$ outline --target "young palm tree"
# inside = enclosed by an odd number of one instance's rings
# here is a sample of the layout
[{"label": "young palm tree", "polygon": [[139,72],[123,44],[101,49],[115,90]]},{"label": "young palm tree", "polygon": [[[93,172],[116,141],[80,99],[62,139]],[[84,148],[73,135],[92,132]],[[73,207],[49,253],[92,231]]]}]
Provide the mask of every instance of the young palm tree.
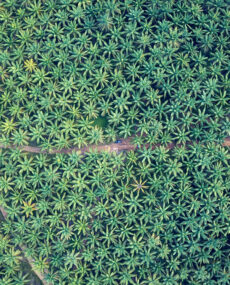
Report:
[{"label": "young palm tree", "polygon": [[134,187],[134,190],[145,192],[145,189],[149,188],[148,187],[146,184],[145,186],[146,182],[147,181],[142,181],[142,179],[138,180],[140,181],[134,180],[135,183],[134,184],[130,184]]},{"label": "young palm tree", "polygon": [[116,131],[115,128],[110,127],[106,127],[105,131],[103,132],[105,132],[104,137],[105,135],[105,141],[109,142],[114,141],[115,141],[118,135],[117,133],[117,129]]},{"label": "young palm tree", "polygon": [[122,115],[116,108],[115,112],[112,112],[111,110],[111,114],[109,114],[108,122],[115,127],[121,123],[121,122],[125,120],[123,116],[122,118]]},{"label": "young palm tree", "polygon": [[14,131],[15,131],[17,125],[16,121],[15,123],[13,118],[10,119],[7,119],[3,122],[1,127],[3,134],[6,133],[4,134],[9,134]]},{"label": "young palm tree", "polygon": [[45,272],[45,270],[49,268],[49,267],[48,263],[47,258],[43,258],[40,254],[39,258],[35,257],[34,259],[35,259],[33,266],[34,269],[40,271],[38,272],[43,272],[41,273]]},{"label": "young palm tree", "polygon": [[133,126],[134,128],[133,124],[130,124],[129,121],[125,121],[127,122],[125,123],[122,122],[120,128],[119,126],[120,132],[120,134],[125,138],[129,137],[129,135],[130,137],[133,131]]},{"label": "young palm tree", "polygon": [[15,186],[15,183],[13,182],[11,177],[7,177],[5,174],[4,176],[0,177],[0,189],[4,191],[6,194],[10,189],[11,191],[14,184]]},{"label": "young palm tree", "polygon": [[57,148],[57,149],[61,150],[59,149],[68,148],[66,149],[70,148],[70,140],[69,135],[65,133],[66,134],[60,133],[62,134],[56,135],[56,139],[54,141],[55,145]]},{"label": "young palm tree", "polygon": [[90,144],[96,144],[103,143],[104,141],[104,137],[103,130],[100,128],[96,126],[91,128],[88,134],[87,138]]},{"label": "young palm tree", "polygon": [[20,129],[19,130],[14,132],[12,136],[13,136],[13,143],[16,145],[22,146],[23,145],[28,145],[28,141],[29,139],[28,134],[27,132]]}]

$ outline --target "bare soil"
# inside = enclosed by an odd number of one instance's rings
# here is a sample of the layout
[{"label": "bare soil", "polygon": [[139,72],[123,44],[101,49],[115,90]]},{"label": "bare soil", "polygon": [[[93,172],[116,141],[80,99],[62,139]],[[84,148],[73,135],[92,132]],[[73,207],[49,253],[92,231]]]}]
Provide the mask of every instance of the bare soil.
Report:
[{"label": "bare soil", "polygon": [[[101,152],[105,151],[112,152],[129,151],[137,149],[137,147],[133,144],[132,143],[132,138],[134,137],[128,137],[130,138],[122,139],[121,143],[115,143],[96,145],[90,145],[80,148],[75,147],[69,148],[57,149],[55,148],[51,150],[42,150],[42,148],[34,146],[18,146],[18,147],[14,145],[6,146],[0,144],[0,148],[15,149],[17,148],[25,152],[36,153],[45,153],[49,154],[64,153],[66,154],[71,153],[74,151],[80,151],[81,153],[85,153],[91,151],[96,151]],[[170,143],[165,147],[169,149],[170,149],[176,146],[181,146],[181,144]],[[230,137],[226,138],[222,146],[230,146]],[[152,149],[153,149],[160,146],[160,145],[161,144],[151,145]],[[141,148],[145,147],[148,148],[151,146],[147,143],[146,145],[142,145]],[[191,144],[194,142],[190,142],[187,144]]]}]

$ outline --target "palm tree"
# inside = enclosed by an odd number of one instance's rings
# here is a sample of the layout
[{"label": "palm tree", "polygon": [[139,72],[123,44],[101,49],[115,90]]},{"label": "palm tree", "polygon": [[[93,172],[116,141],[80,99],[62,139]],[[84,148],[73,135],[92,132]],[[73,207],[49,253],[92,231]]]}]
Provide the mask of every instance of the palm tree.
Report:
[{"label": "palm tree", "polygon": [[58,134],[57,133],[56,138],[54,141],[55,145],[57,148],[57,149],[70,148],[70,140],[69,136],[67,132],[64,133],[66,134],[60,133],[62,134]]},{"label": "palm tree", "polygon": [[66,200],[68,201],[68,205],[74,209],[78,208],[77,207],[77,204],[79,207],[79,205],[83,207],[83,198],[81,194],[79,192],[75,191],[71,191],[70,194],[67,195]]},{"label": "palm tree", "polygon": [[17,215],[16,220],[16,222],[15,220],[13,227],[11,224],[11,230],[16,234],[21,234],[19,235],[24,236],[24,233],[25,235],[27,228],[28,230],[28,225],[29,221],[28,220],[25,216],[21,216]]},{"label": "palm tree", "polygon": [[14,184],[15,186],[15,183],[13,182],[11,177],[7,177],[5,174],[3,178],[3,176],[1,177],[0,178],[0,189],[4,191],[6,194],[10,189],[11,191]]},{"label": "palm tree", "polygon": [[[4,207],[4,209],[5,209],[7,213],[7,217],[10,219],[12,219],[17,218],[20,212],[20,206],[15,206],[17,205],[19,201],[15,202],[17,203],[12,203],[12,206],[10,205]],[[20,201],[22,200],[20,199],[19,199]]]},{"label": "palm tree", "polygon": [[141,138],[144,134],[148,134],[148,133],[150,129],[150,121],[145,119],[143,121],[139,121],[137,128],[137,131],[135,131],[139,134],[140,133]]},{"label": "palm tree", "polygon": [[89,176],[89,180],[92,186],[93,187],[98,186],[96,187],[100,187],[104,180],[100,173],[92,173],[94,174]]},{"label": "palm tree", "polygon": [[40,126],[36,125],[35,127],[32,127],[30,124],[29,128],[30,132],[30,136],[32,140],[32,141],[36,141],[36,143],[41,143],[39,142],[43,140],[44,128]]},{"label": "palm tree", "polygon": [[[89,188],[88,184],[91,183],[86,180],[86,175],[90,174],[88,173],[82,175],[81,172],[78,172],[77,179],[75,176],[75,179],[73,181],[74,189],[75,189],[80,192],[85,189],[89,189]],[[87,169],[87,164],[85,166]]]},{"label": "palm tree", "polygon": [[70,178],[70,177],[75,179],[76,178],[75,171],[75,165],[73,164],[69,161],[68,162],[64,164],[62,168],[63,172],[63,176],[65,179],[66,177],[68,181]]},{"label": "palm tree", "polygon": [[68,250],[67,254],[64,259],[65,261],[65,266],[69,268],[70,270],[73,266],[77,267],[78,265],[78,261],[79,263],[78,259],[82,259],[79,257],[79,253],[76,253],[74,249],[73,249],[71,253]]},{"label": "palm tree", "polygon": [[88,138],[89,143],[94,144],[103,143],[104,141],[104,137],[103,130],[97,126],[93,126],[95,127],[92,127],[88,133],[87,140]]},{"label": "palm tree", "polygon": [[152,149],[151,148],[147,148],[144,146],[141,151],[140,158],[142,158],[142,160],[144,163],[147,159],[147,161],[150,165],[153,158],[153,153],[154,153]]},{"label": "palm tree", "polygon": [[47,76],[51,73],[48,72],[47,74],[44,68],[40,68],[42,69],[35,69],[35,70],[31,77],[32,77],[33,80],[31,81],[33,82],[39,85],[39,86],[43,84],[46,84],[48,79],[49,79],[49,76]]},{"label": "palm tree", "polygon": [[87,145],[87,140],[85,136],[85,134],[84,134],[78,130],[77,130],[74,136],[73,140],[73,144],[78,146],[79,149]]},{"label": "palm tree", "polygon": [[34,173],[29,176],[29,180],[35,187],[40,186],[42,186],[43,178],[41,173],[40,172],[38,166],[35,170],[34,168]]},{"label": "palm tree", "polygon": [[[141,203],[142,199],[139,198],[139,194],[137,191],[137,195],[135,196],[134,197],[134,192],[131,192],[130,195],[130,197],[127,197],[127,201],[126,205],[129,206],[129,213],[132,214],[136,214],[137,212],[137,210],[141,210],[143,207],[143,205]],[[147,186],[140,184],[138,184],[137,187],[138,190],[140,189],[144,189],[144,187],[148,187]],[[135,219],[137,218],[136,216]],[[136,184],[135,185],[136,187]]]},{"label": "palm tree", "polygon": [[25,155],[21,157],[20,156],[18,165],[19,173],[20,174],[24,172],[28,175],[29,173],[33,173],[33,171],[35,163],[33,161],[34,158],[32,157],[28,158],[27,155]]},{"label": "palm tree", "polygon": [[180,162],[176,159],[175,160],[169,159],[169,163],[166,165],[168,166],[167,171],[170,175],[173,174],[175,176],[177,176],[178,173],[182,173],[183,171],[181,167],[182,167],[182,163]]},{"label": "palm tree", "polygon": [[121,113],[116,109],[114,112],[112,110],[110,115],[109,113],[108,119],[109,123],[115,127],[121,123],[121,122],[125,120]]},{"label": "palm tree", "polygon": [[23,201],[23,206],[21,207],[22,209],[22,213],[25,213],[27,218],[30,216],[28,215],[33,215],[33,211],[36,211],[37,210],[36,205],[35,203],[32,203],[32,199],[30,198],[31,199],[27,202]]},{"label": "palm tree", "polygon": [[53,198],[52,204],[54,205],[54,210],[56,210],[63,211],[67,209],[68,207],[65,196],[66,196],[66,194],[65,192],[62,196],[58,193],[57,192],[57,197]]},{"label": "palm tree", "polygon": [[150,174],[153,170],[154,168],[151,167],[151,164],[147,164],[146,162],[141,161],[138,165],[137,167],[136,165],[136,171],[138,175],[144,179],[149,176],[150,176]]},{"label": "palm tree", "polygon": [[90,121],[92,119],[94,119],[98,117],[98,111],[96,107],[96,105],[92,100],[86,105],[84,105],[83,109],[84,107],[84,109],[82,113],[86,115],[88,119],[89,117]]},{"label": "palm tree", "polygon": [[133,130],[133,126],[134,128],[133,124],[130,124],[129,121],[126,121],[124,124],[122,121],[120,128],[119,126],[120,134],[125,138],[130,137]]},{"label": "palm tree", "polygon": [[35,257],[34,259],[36,260],[34,260],[33,269],[38,270],[38,271],[43,273],[43,272],[47,271],[45,270],[49,268],[49,267],[48,263],[47,258],[43,258],[40,254],[39,258]]},{"label": "palm tree", "polygon": [[134,191],[135,190],[141,191],[140,190],[143,192],[146,190],[143,190],[148,188],[148,186],[144,184],[146,184],[146,181],[142,181],[141,177],[139,181],[135,180],[133,181],[136,183],[132,184],[130,184],[134,187]]},{"label": "palm tree", "polygon": [[3,134],[6,133],[4,134],[9,134],[14,131],[15,131],[17,125],[16,121],[15,123],[13,118],[10,119],[7,119],[3,122],[1,127]]},{"label": "palm tree", "polygon": [[117,137],[117,130],[113,127],[106,127],[105,131],[105,135],[104,135],[108,142],[113,141],[115,141]]},{"label": "palm tree", "polygon": [[44,170],[45,175],[47,183],[48,182],[54,182],[59,181],[60,177],[60,174],[58,170],[59,170],[58,167],[53,168],[55,167],[51,165],[53,164],[49,165],[49,167],[45,167]]},{"label": "palm tree", "polygon": [[[133,274],[134,269],[130,270],[129,268],[129,270],[125,268],[120,272],[120,274],[119,279],[122,285],[124,284],[125,285],[131,284],[133,283],[133,279],[135,276],[134,272]],[[128,256],[131,262],[132,258],[129,256]]]}]

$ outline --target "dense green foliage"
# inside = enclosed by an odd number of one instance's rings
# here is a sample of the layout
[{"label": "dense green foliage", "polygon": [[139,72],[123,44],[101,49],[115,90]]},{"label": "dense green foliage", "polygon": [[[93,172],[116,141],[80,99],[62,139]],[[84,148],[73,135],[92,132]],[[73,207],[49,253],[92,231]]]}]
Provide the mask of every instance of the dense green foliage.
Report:
[{"label": "dense green foliage", "polygon": [[[5,230],[3,226],[0,231],[0,285],[22,285],[27,284],[40,285],[41,283],[39,279],[35,276],[28,264],[24,256],[24,255],[19,247],[15,245],[10,236],[8,230]],[[3,221],[0,213],[0,222]]]},{"label": "dense green foliage", "polygon": [[11,234],[15,245],[21,243],[26,244],[37,263],[37,269],[42,270],[48,268],[47,280],[54,284],[87,284],[91,285],[112,284],[208,284],[228,284],[230,265],[230,246],[229,242],[230,228],[229,196],[230,182],[230,151],[210,144],[205,148],[199,144],[189,148],[176,148],[170,151],[160,147],[151,152],[151,156],[145,159],[142,151],[118,155],[105,153],[97,154],[92,152],[85,156],[75,153],[68,155],[59,154],[54,156],[21,154],[17,151],[3,151],[1,155],[0,186],[1,196],[0,200],[4,202],[8,215],[7,222],[2,226],[6,232]]},{"label": "dense green foliage", "polygon": [[[60,148],[72,145],[82,146],[86,144],[113,140],[117,137],[126,137],[138,132],[148,136],[144,139],[151,143],[177,141],[184,142],[188,140],[219,141],[230,132],[230,121],[225,119],[229,114],[229,22],[230,14],[228,1],[220,0],[180,0],[176,1],[148,0],[101,1],[89,0],[7,0],[0,3],[0,99],[1,141],[6,144],[13,143],[19,145],[35,143],[47,148],[54,146]],[[108,121],[107,129],[103,129],[93,123],[96,118],[105,116]]]},{"label": "dense green foliage", "polygon": [[[228,285],[230,278],[230,170],[230,150],[217,145],[230,133],[229,109],[230,105],[229,56],[230,6],[227,0],[8,0],[0,1],[0,145],[11,146],[39,145],[45,150],[54,147],[59,149],[114,141],[131,136],[138,149],[125,153],[95,153],[91,151],[85,155],[79,153],[50,155],[21,153],[18,149],[0,149],[0,204],[7,212],[8,216],[0,225],[0,285],[35,284],[35,279],[26,267],[20,247],[26,245],[25,256],[34,258],[34,268],[44,273],[48,283],[56,285],[139,285],[191,285]],[[169,142],[180,143],[180,147],[169,150],[165,147]],[[161,146],[153,150],[148,146],[156,143]],[[193,145],[188,146],[187,141],[193,141]]]}]

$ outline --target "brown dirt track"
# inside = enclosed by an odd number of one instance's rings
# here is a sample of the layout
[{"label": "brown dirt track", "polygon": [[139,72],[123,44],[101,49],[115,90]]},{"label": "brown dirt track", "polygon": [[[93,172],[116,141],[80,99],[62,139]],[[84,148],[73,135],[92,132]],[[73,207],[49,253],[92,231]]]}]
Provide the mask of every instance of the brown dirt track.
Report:
[{"label": "brown dirt track", "polygon": [[[112,152],[117,152],[125,150],[126,151],[135,150],[136,148],[131,142],[133,137],[129,137],[129,138],[124,139],[123,138],[121,143],[115,143],[96,145],[91,145],[80,148],[74,147],[70,148],[56,149],[55,148],[51,150],[41,150],[43,149],[39,147],[29,146],[14,146],[16,145],[6,146],[0,144],[0,148],[14,149],[17,148],[23,151],[23,152],[36,153],[45,153],[50,154],[63,153],[67,154],[72,152],[75,151],[80,151],[81,153],[85,153],[91,151],[91,150],[95,150],[99,152],[105,151]],[[165,147],[169,149],[170,149],[176,146],[181,146],[181,144],[170,143]],[[222,145],[223,146],[230,146],[230,137],[225,139]],[[157,144],[152,146],[153,149],[161,145]],[[150,144],[146,144],[145,147],[148,148]],[[187,143],[192,145],[192,142]]]}]

